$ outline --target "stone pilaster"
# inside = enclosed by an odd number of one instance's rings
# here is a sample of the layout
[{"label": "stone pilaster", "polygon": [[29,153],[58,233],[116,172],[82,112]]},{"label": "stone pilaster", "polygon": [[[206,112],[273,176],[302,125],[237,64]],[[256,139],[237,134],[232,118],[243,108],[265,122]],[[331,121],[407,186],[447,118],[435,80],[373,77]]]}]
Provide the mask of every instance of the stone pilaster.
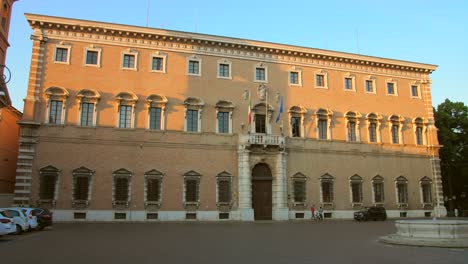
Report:
[{"label": "stone pilaster", "polygon": [[273,187],[273,220],[289,220],[289,210],[287,204],[288,191],[287,188],[287,170],[286,172],[287,164],[287,154],[285,151],[281,151],[277,154],[276,165],[276,170],[277,174],[274,177],[273,184],[272,189]]},{"label": "stone pilaster", "polygon": [[252,208],[252,183],[251,179],[250,158],[250,151],[246,149],[244,145],[239,145],[238,154],[238,166],[239,178],[238,188],[239,204],[238,208],[239,212],[239,216],[241,221],[254,221],[254,212]]},{"label": "stone pilaster", "polygon": [[436,217],[444,217],[447,215],[447,211],[444,205],[443,196],[443,188],[441,175],[440,164],[440,160],[438,157],[434,157],[432,158],[431,159],[431,166],[433,178],[433,190],[434,195],[433,200],[435,201],[434,204],[434,212]]}]

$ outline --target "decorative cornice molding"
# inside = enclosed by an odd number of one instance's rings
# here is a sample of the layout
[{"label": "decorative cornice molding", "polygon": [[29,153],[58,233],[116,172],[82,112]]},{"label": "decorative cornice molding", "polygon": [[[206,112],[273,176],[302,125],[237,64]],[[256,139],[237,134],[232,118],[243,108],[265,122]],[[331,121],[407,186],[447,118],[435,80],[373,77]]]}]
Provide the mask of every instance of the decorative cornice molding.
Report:
[{"label": "decorative cornice molding", "polygon": [[53,35],[65,39],[86,38],[95,42],[120,42],[120,45],[130,45],[138,47],[165,49],[170,50],[175,49],[180,51],[185,50],[202,54],[220,54],[225,57],[245,57],[262,61],[279,61],[299,65],[315,65],[319,67],[340,68],[356,71],[369,71],[381,74],[405,75],[409,77],[423,77],[437,69],[436,65],[427,64],[391,59],[318,49],[282,44],[202,34],[125,25],[40,15],[32,14],[24,14],[33,29],[43,29],[45,37]]}]

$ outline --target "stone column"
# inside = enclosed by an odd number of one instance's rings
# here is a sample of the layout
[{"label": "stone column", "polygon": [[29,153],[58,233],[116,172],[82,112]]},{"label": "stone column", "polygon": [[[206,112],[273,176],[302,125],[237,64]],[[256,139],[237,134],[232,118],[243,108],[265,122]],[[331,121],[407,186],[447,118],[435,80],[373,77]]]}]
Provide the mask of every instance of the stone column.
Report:
[{"label": "stone column", "polygon": [[289,220],[289,209],[287,205],[288,192],[287,187],[287,154],[285,151],[281,151],[277,154],[276,161],[276,175],[274,176],[272,189],[273,187],[273,220]]},{"label": "stone column", "polygon": [[251,179],[250,158],[250,150],[245,149],[245,145],[239,145],[238,152],[238,171],[239,175],[238,178],[238,190],[239,204],[238,208],[239,216],[239,220],[244,221],[254,221],[254,212],[252,208],[252,183]]}]

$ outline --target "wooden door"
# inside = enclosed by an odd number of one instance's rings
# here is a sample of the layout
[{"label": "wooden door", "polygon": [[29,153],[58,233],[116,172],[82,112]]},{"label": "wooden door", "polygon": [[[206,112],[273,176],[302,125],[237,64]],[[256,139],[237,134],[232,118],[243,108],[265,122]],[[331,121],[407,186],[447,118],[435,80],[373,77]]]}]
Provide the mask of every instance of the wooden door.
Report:
[{"label": "wooden door", "polygon": [[254,180],[252,183],[252,207],[254,210],[254,216],[255,220],[272,220],[272,180]]}]

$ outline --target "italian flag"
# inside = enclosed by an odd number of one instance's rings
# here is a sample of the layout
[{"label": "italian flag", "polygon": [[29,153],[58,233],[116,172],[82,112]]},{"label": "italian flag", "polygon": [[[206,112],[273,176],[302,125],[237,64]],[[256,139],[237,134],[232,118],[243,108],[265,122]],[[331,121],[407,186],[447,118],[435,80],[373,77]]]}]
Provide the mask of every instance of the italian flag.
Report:
[{"label": "italian flag", "polygon": [[249,94],[249,98],[248,113],[248,124],[250,125],[252,120],[251,105],[251,99]]}]

